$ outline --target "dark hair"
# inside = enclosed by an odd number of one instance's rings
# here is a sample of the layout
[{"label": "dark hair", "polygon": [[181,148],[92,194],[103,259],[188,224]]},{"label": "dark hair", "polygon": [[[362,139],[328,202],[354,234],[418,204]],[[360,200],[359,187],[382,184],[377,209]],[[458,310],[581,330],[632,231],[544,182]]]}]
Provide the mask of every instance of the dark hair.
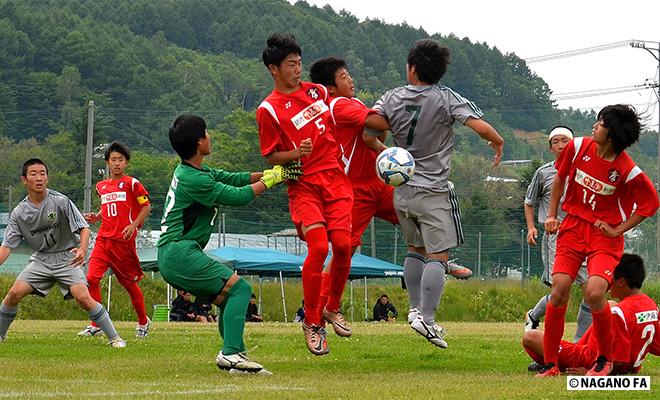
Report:
[{"label": "dark hair", "polygon": [[262,59],[266,67],[273,65],[279,66],[286,57],[290,54],[296,54],[302,57],[302,51],[296,40],[294,35],[287,33],[281,33],[273,33],[267,40],[267,47],[262,50]]},{"label": "dark hair", "polygon": [[608,137],[611,141],[616,154],[620,153],[633,144],[638,141],[642,127],[638,116],[634,107],[630,105],[617,104],[604,107],[598,114],[598,120],[602,120],[604,127],[608,129]]},{"label": "dark hair", "polygon": [[201,117],[194,115],[180,115],[173,123],[169,130],[169,140],[172,147],[183,161],[191,158],[196,154],[198,146],[197,140],[205,137],[206,129],[206,123]]},{"label": "dark hair", "polygon": [[337,71],[343,68],[346,69],[346,63],[344,60],[334,57],[328,57],[315,61],[310,68],[310,75],[312,82],[321,84],[325,86],[336,86],[335,75]]},{"label": "dark hair", "polygon": [[633,254],[625,253],[616,267],[614,273],[613,279],[615,280],[621,278],[625,279],[628,285],[632,289],[640,289],[646,276],[646,274],[643,260],[640,256]]},{"label": "dark hair", "polygon": [[112,141],[108,146],[105,151],[104,156],[105,161],[108,161],[112,152],[116,152],[121,154],[125,157],[126,161],[130,161],[130,152],[127,146],[122,143],[117,141]]},{"label": "dark hair", "polygon": [[255,298],[257,297],[253,294],[251,294],[251,298],[257,299]]},{"label": "dark hair", "polygon": [[379,297],[379,301],[383,298],[385,298],[389,300],[389,298],[387,294],[383,294]]},{"label": "dark hair", "polygon": [[415,42],[409,51],[407,61],[409,67],[415,66],[417,77],[420,81],[429,84],[436,84],[444,75],[450,62],[450,50],[446,47],[440,45],[437,41],[430,39],[423,39]]},{"label": "dark hair", "polygon": [[48,168],[46,164],[40,159],[36,158],[32,158],[24,162],[24,163],[22,167],[22,175],[23,177],[27,177],[27,171],[30,166],[35,165],[43,165],[46,170],[47,175],[48,173]]}]

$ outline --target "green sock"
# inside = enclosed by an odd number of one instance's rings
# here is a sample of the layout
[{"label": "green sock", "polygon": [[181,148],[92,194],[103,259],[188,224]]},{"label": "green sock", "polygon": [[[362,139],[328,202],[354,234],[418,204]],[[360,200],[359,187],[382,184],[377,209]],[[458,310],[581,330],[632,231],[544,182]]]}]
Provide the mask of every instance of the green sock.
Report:
[{"label": "green sock", "polygon": [[220,314],[218,317],[218,328],[223,341],[222,354],[229,355],[245,351],[245,345],[243,340],[243,336],[245,324],[245,317],[250,297],[252,293],[252,288],[244,279],[240,279],[229,291],[226,299],[220,307]]}]

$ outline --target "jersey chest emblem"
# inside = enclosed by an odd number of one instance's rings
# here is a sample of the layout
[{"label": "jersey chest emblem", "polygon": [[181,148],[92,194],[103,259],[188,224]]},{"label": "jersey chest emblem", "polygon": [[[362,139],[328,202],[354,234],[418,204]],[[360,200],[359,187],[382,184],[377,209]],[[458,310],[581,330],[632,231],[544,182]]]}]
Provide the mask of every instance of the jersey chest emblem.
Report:
[{"label": "jersey chest emblem", "polygon": [[325,112],[330,110],[327,105],[323,100],[319,100],[314,103],[308,106],[297,114],[291,118],[291,121],[298,131],[305,126],[311,121]]},{"label": "jersey chest emblem", "polygon": [[308,97],[313,98],[311,99],[316,100],[319,98],[319,94],[317,89],[315,88],[309,88],[307,92]]},{"label": "jersey chest emblem", "polygon": [[50,212],[48,212],[47,216],[48,220],[53,221],[55,221],[57,215],[56,212],[52,211]]},{"label": "jersey chest emblem", "polygon": [[604,195],[612,195],[615,191],[615,187],[609,184],[592,177],[580,169],[576,169],[575,182],[584,187],[589,189],[597,194]]},{"label": "jersey chest emblem", "polygon": [[653,322],[658,321],[658,311],[654,310],[648,310],[650,311],[646,311],[640,312],[635,314],[636,319],[638,324],[641,324],[649,322]]},{"label": "jersey chest emblem", "polygon": [[121,182],[118,184],[118,188],[121,189],[123,189],[126,185],[125,186],[125,182]]},{"label": "jersey chest emblem", "polygon": [[608,172],[608,180],[613,183],[614,183],[620,178],[621,174],[617,171],[614,169],[610,169]]}]

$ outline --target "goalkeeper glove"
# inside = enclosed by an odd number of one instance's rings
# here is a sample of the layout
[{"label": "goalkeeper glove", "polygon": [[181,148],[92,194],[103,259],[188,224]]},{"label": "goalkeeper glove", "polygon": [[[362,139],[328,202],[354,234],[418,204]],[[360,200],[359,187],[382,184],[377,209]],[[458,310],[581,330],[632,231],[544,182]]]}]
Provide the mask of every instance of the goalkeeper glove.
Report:
[{"label": "goalkeeper glove", "polygon": [[283,176],[283,180],[294,180],[298,181],[299,177],[303,175],[301,168],[302,164],[299,160],[294,160],[284,165],[282,174]]},{"label": "goalkeeper glove", "polygon": [[264,170],[260,179],[261,182],[265,185],[267,189],[269,189],[278,184],[282,182],[283,178],[283,170],[282,166],[276,165],[272,169]]}]

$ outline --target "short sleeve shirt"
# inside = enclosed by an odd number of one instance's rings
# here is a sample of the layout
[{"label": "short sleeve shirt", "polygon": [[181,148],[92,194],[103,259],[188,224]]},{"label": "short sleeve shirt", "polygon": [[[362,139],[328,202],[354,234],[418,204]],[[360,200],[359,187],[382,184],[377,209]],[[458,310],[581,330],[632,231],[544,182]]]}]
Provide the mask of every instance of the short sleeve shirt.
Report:
[{"label": "short sleeve shirt", "polygon": [[655,302],[645,294],[642,293],[625,298],[615,306],[611,307],[615,332],[615,338],[612,357],[615,362],[620,362],[630,366],[633,371],[638,371],[652,344],[658,342],[658,308]]},{"label": "short sleeve shirt", "polygon": [[26,196],[12,211],[3,239],[2,245],[11,249],[16,248],[22,240],[30,247],[37,252],[46,253],[55,253],[69,250],[78,246],[79,240],[77,233],[88,225],[83,216],[72,201],[66,196],[49,188],[45,198],[39,206],[32,204]]},{"label": "short sleeve shirt", "polygon": [[381,115],[388,119],[395,145],[409,151],[415,159],[415,173],[408,185],[428,188],[434,190],[447,190],[454,142],[453,123],[458,121],[464,124],[470,118],[480,119],[484,115],[476,105],[448,87],[435,85],[427,86],[406,85],[387,92],[376,102],[374,109]]},{"label": "short sleeve shirt", "polygon": [[[122,231],[125,227],[134,222],[143,207],[149,203],[148,196],[149,194],[142,184],[135,178],[129,176],[125,176],[117,180],[109,179],[97,183],[96,188],[98,194],[101,200],[101,212],[102,222],[97,236],[114,239],[123,239]],[[132,240],[138,234],[135,231]]]},{"label": "short sleeve shirt", "polygon": [[[540,224],[544,223],[547,218],[550,203],[552,183],[557,171],[555,167],[555,161],[551,161],[543,165],[536,170],[527,189],[524,202],[528,205],[538,207],[537,219]],[[558,214],[558,219],[563,220],[565,213],[560,210]]]}]

